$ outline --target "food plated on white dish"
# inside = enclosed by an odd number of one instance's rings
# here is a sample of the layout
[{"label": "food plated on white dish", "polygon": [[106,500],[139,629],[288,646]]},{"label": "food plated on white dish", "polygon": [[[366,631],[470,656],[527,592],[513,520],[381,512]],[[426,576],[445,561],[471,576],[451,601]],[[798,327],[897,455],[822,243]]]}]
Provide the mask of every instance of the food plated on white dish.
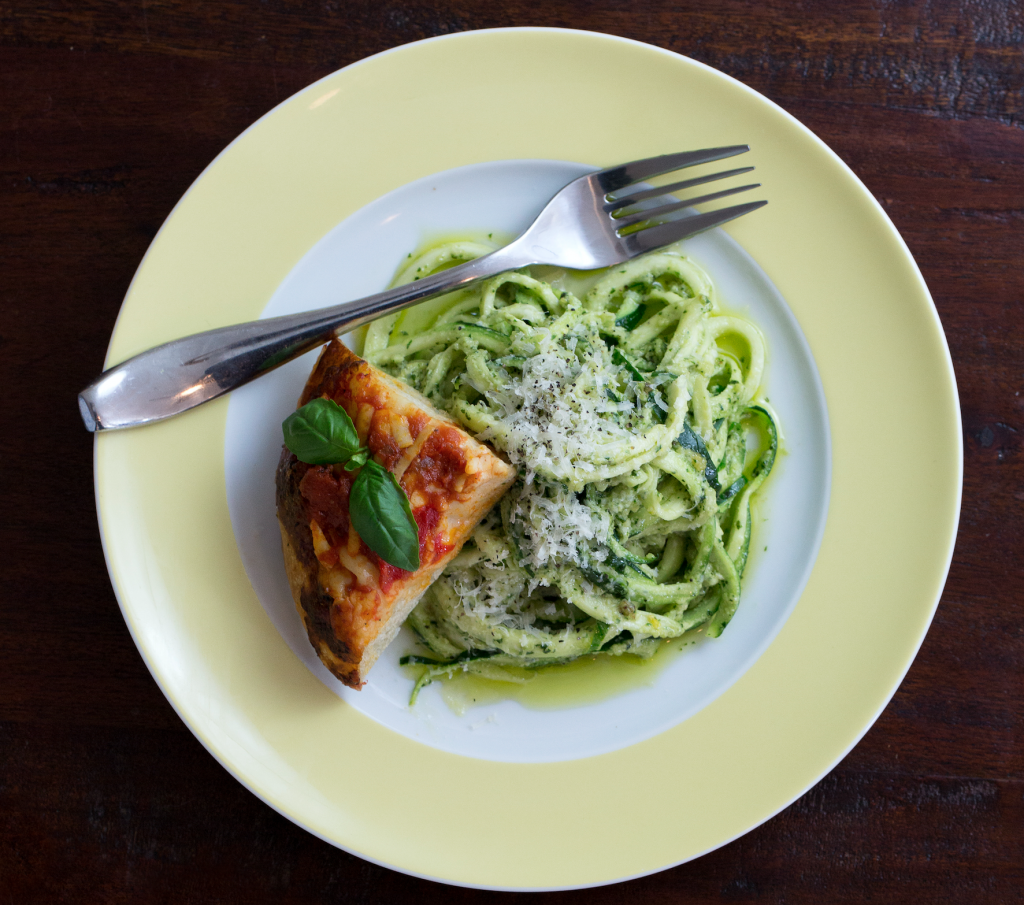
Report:
[{"label": "food plated on white dish", "polygon": [[[723,328],[748,330],[756,346],[738,397],[728,394],[716,403],[745,410],[755,398],[781,416],[784,427],[784,453],[751,522],[746,516],[753,486],[733,489],[747,491],[734,510],[744,514],[737,527],[731,523],[732,508],[725,508],[737,560],[746,549],[751,527],[756,547],[735,622],[705,649],[702,627],[719,608],[720,574],[712,565],[705,574],[711,596],[692,583],[663,584],[699,617],[690,625],[663,615],[670,605],[667,599],[648,618],[640,600],[641,618],[661,619],[663,639],[687,635],[645,668],[629,654],[622,663],[598,665],[591,673],[554,669],[532,675],[498,670],[514,662],[492,662],[498,646],[482,645],[489,655],[479,671],[507,680],[487,688],[475,683],[428,686],[411,709],[408,702],[432,670],[402,668],[403,657],[443,660],[438,651],[418,645],[415,632],[407,630],[384,654],[367,686],[355,694],[326,673],[305,636],[286,590],[275,531],[272,476],[281,450],[280,422],[293,411],[317,352],[235,392],[229,406],[225,454],[229,506],[246,569],[265,609],[298,655],[335,693],[377,721],[416,740],[467,756],[535,762],[591,755],[636,743],[693,714],[727,689],[769,644],[793,608],[813,562],[828,508],[828,425],[814,361],[785,302],[749,256],[717,230],[685,241],[667,257],[646,256],[603,275],[608,287],[622,279],[636,290],[616,303],[635,312],[658,278],[668,287],[676,280],[680,306],[691,291],[697,302],[685,335],[709,357],[708,366],[716,373],[711,301]],[[500,236],[516,234],[544,203],[551,189],[568,181],[587,168],[558,161],[498,161],[433,175],[390,193],[336,226],[297,266],[267,307],[267,317],[300,310],[337,289],[337,281],[358,270],[375,274],[378,289],[423,265],[407,249],[428,244],[426,267],[452,252],[452,245],[437,237],[474,234],[478,239],[456,243],[455,254],[480,254]],[[445,353],[450,340],[437,344],[428,332],[447,311],[468,322],[484,292],[508,293],[511,287],[547,292],[536,278],[518,275],[506,289],[498,281],[438,300],[371,327],[365,343],[355,335],[348,340],[374,362],[401,376],[406,369],[423,374],[415,387],[431,393],[430,404],[451,407],[444,388],[452,389],[464,357]],[[590,363],[642,394],[640,416],[649,444],[634,455],[653,462],[659,437],[664,433],[675,456],[686,456],[684,479],[694,480],[694,499],[676,480],[639,472],[654,483],[646,497],[623,483],[620,492],[659,522],[672,506],[682,511],[700,499],[705,508],[694,513],[707,538],[718,526],[708,507],[718,502],[700,452],[673,443],[692,421],[689,382],[674,391],[677,425],[660,424],[653,406],[666,397],[628,372],[647,359],[602,341],[601,359]],[[622,316],[615,311],[609,333],[642,339],[644,354],[679,357],[679,371],[693,358],[694,348],[667,348],[680,323],[678,309],[668,311],[645,332],[658,334],[649,341],[613,323]],[[560,628],[578,646],[583,631],[608,633],[606,655],[624,654],[623,643],[633,635],[623,614],[595,618],[581,613]],[[616,608],[629,599],[615,597],[619,573],[597,560],[590,567],[611,591],[595,587],[588,607]],[[539,270],[568,294],[571,285],[583,299],[600,286],[602,274],[568,274]],[[621,433],[620,446],[637,430],[619,427],[621,416],[603,391],[585,413]],[[729,422],[708,406],[703,412],[715,432],[713,463],[721,463]],[[552,565],[570,582],[589,581],[578,558],[560,555]],[[437,375],[434,388],[425,384],[432,355],[444,355],[456,365],[451,374]],[[538,425],[559,416],[578,423],[585,412],[576,401],[564,412],[534,409]],[[504,562],[492,575],[527,590],[522,569]],[[582,321],[584,303],[571,294],[572,304],[556,314],[566,326]],[[756,442],[749,461],[731,476],[723,493],[757,468]],[[522,612],[490,620],[505,634],[523,624]],[[768,416],[752,413],[743,417],[768,441]],[[634,474],[627,456],[600,474],[606,486],[611,473]],[[530,482],[549,498],[559,490],[543,474]],[[437,592],[451,594],[449,586],[430,592],[415,623],[436,606]],[[710,549],[683,547],[690,565],[712,554]],[[581,450],[596,449],[583,429],[576,434]],[[524,509],[523,486],[505,499]],[[475,409],[463,425],[481,434]],[[538,537],[552,532],[540,522],[526,530]],[[405,333],[423,334],[412,354]],[[668,535],[652,533],[659,555]],[[640,652],[653,653],[660,641],[653,637]],[[442,679],[450,670],[438,663],[432,673]],[[491,630],[474,618],[476,636]],[[675,527],[693,528],[693,523],[683,515]],[[775,442],[765,442],[759,453],[774,452]],[[739,342],[740,356],[751,354],[746,341]],[[634,581],[655,584],[639,570]],[[559,644],[537,633],[537,644]],[[574,502],[577,491],[560,475]],[[543,596],[555,581],[533,589]],[[539,604],[514,601],[516,610]],[[684,290],[679,284],[685,276],[694,285]],[[713,284],[697,260],[717,277]],[[353,293],[374,285],[356,282]],[[522,436],[531,419],[520,417]],[[687,570],[682,560],[672,574]],[[608,547],[594,544],[599,557]],[[461,660],[455,677],[465,676]],[[507,456],[508,443],[497,446]]]},{"label": "food plated on white dish", "polygon": [[[925,285],[900,238],[872,197],[840,160],[788,115],[744,86],[691,60],[619,38],[560,30],[513,29],[448,36],[373,57],[311,86],[256,123],[208,168],[165,223],[135,276],[111,343],[109,365],[166,340],[215,327],[369,294],[386,286],[408,252],[457,232],[516,234],[535,209],[525,187],[549,197],[575,173],[672,149],[752,142],[769,207],[714,234],[692,240],[684,252],[713,278],[725,310],[751,318],[768,339],[767,396],[783,429],[783,447],[753,525],[754,545],[740,605],[723,635],[673,656],[648,685],[574,707],[523,706],[510,698],[468,720],[451,711],[435,681],[408,707],[413,678],[397,663],[402,637],[388,647],[359,693],[341,686],[317,659],[293,604],[283,566],[272,488],[282,429],[315,362],[301,361],[177,420],[96,438],[97,501],[109,569],[127,623],[158,684],[194,733],[240,781],[284,815],[335,845],[401,871],[457,884],[519,890],[593,886],[659,870],[709,851],[766,820],[818,781],[866,731],[896,689],[928,627],[948,566],[960,503],[959,411],[945,340]],[[451,807],[452,789],[584,789],[708,768],[708,782],[662,782],[644,804],[645,834],[623,835],[617,809],[511,809],[490,828]],[[459,200],[429,222],[410,217],[398,190],[418,185],[428,197],[443,175],[456,170],[479,197]],[[610,110],[628,111],[638,89],[662,112],[657,131],[605,127]],[[480,211],[488,169],[508,161],[544,161],[500,176],[520,205]],[[366,762],[388,766],[389,794],[351,777]],[[470,119],[455,137],[445,116],[454,91]],[[531,112],[529,129],[507,129],[508,105]],[[800,447],[812,450],[810,473],[795,467]],[[915,462],[913,480],[889,462]],[[581,841],[572,858],[564,856],[564,839]],[[410,812],[431,815],[427,834]],[[667,679],[676,695],[655,693]],[[884,364],[901,361],[898,380]]]}]

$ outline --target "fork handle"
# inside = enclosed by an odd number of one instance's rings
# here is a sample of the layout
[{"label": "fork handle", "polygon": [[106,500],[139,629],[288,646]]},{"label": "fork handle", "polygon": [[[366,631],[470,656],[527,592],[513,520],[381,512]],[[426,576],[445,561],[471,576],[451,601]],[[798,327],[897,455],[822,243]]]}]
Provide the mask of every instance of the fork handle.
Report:
[{"label": "fork handle", "polygon": [[324,309],[239,324],[192,335],[147,350],[108,370],[79,394],[79,409],[87,430],[94,432],[138,426],[174,416],[220,396],[346,332],[426,298],[465,287],[505,271],[539,262],[527,260],[516,242],[490,254],[394,289]]}]

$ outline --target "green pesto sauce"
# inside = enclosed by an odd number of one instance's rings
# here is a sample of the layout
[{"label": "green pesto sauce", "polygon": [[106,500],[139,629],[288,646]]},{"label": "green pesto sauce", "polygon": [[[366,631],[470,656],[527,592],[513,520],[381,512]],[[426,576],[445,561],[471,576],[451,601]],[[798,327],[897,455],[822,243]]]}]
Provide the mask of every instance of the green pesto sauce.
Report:
[{"label": "green pesto sauce", "polygon": [[[450,679],[434,683],[447,707],[460,717],[470,710],[508,700],[516,701],[526,708],[538,710],[557,710],[594,704],[639,688],[653,687],[658,677],[681,651],[703,641],[703,635],[696,632],[694,637],[683,637],[665,642],[650,659],[645,660],[635,656],[585,656],[568,663],[534,670],[505,667],[504,671],[515,676],[519,681],[494,680],[470,673],[459,673]],[[420,667],[407,666],[404,671],[413,679],[419,676]]]},{"label": "green pesto sauce", "polygon": [[[584,655],[571,662],[547,667],[530,669],[523,667],[494,665],[488,668],[489,664],[475,661],[473,672],[457,672],[450,678],[439,678],[435,680],[442,698],[450,709],[459,714],[471,709],[509,699],[519,701],[523,706],[534,709],[560,709],[583,706],[607,699],[619,694],[640,688],[653,686],[663,671],[679,652],[697,643],[703,643],[708,623],[684,633],[681,637],[669,638],[667,634],[653,636],[662,639],[654,655],[646,658],[629,654],[615,655]],[[447,311],[454,305],[466,305],[468,300],[464,293],[475,290],[461,290],[455,293],[428,300],[404,311],[388,327],[381,324],[388,333],[385,342],[389,349],[413,349],[410,355],[415,353],[418,346],[413,346],[409,339],[429,332],[440,314]],[[537,279],[550,285],[557,295],[561,290],[565,290],[577,298],[582,299],[607,276],[607,272],[573,272],[560,269],[543,267],[532,267],[530,273]],[[748,367],[748,362],[753,360],[755,344],[761,342],[755,338],[748,340],[738,335],[723,337],[724,342],[719,342],[718,349],[733,361],[733,365],[726,364],[723,370],[714,371],[715,374],[724,374],[720,388],[714,392],[722,392],[722,387],[727,389],[738,384],[736,379],[729,380],[730,374],[735,374],[736,362],[740,364],[744,370]],[[506,241],[509,237],[492,233],[490,234],[466,234],[435,236],[423,243],[419,249],[412,253],[406,261],[414,261],[423,255],[427,254],[453,242],[474,242],[496,248]],[[730,591],[733,611],[739,594],[739,576],[748,557],[746,548],[742,547],[742,557],[737,553],[738,547],[728,553],[722,552],[715,568],[719,569],[722,583],[720,587],[725,588],[729,579],[726,577],[734,567],[725,559],[728,569],[723,569],[721,564],[724,557],[732,557],[738,564],[739,573],[734,572]],[[752,447],[748,440],[737,461],[735,455],[730,461],[730,468],[740,468],[742,473],[753,466],[775,441],[768,439],[767,435],[759,436],[759,440]],[[760,500],[755,496],[752,501],[754,505],[749,511],[749,523],[753,529],[754,541],[750,544],[749,555],[750,560],[756,560],[765,548],[760,528],[766,518],[763,514],[763,496]],[[637,609],[631,607],[628,612],[622,609],[620,613],[610,609],[607,616],[603,610],[592,615],[613,627],[622,625],[630,620]],[[489,332],[486,328],[492,326],[488,320],[481,326],[475,326],[471,323],[466,329],[459,341],[465,342],[467,337],[471,340],[476,339],[476,334],[469,334],[470,328],[480,331],[480,335],[486,339],[493,336],[502,336]],[[419,626],[413,625],[413,629],[422,633],[428,645],[432,647],[437,643],[431,640],[427,628],[434,624],[431,620],[438,614],[432,614],[430,618],[424,617]],[[707,480],[718,490],[713,467],[706,469],[702,465],[694,471],[697,481]],[[380,339],[371,331],[370,347],[366,353],[367,357],[372,363],[377,363],[376,356],[381,354]],[[652,318],[661,310],[661,306],[670,304],[667,300],[663,303],[658,295],[653,303],[648,300],[646,304],[647,317]],[[724,443],[725,425],[734,416],[727,414],[714,423],[720,443]],[[684,358],[669,366],[662,364],[662,368],[668,368],[670,375],[678,373],[677,366],[686,367],[694,363],[688,358]],[[421,666],[408,666],[405,671],[412,678],[426,677],[427,670]],[[754,406],[759,392],[748,387],[745,405]],[[393,375],[410,381],[414,385],[418,378],[415,371],[410,371],[410,376],[401,371]],[[588,600],[581,603],[577,601],[576,605],[583,607],[585,602],[597,609],[607,605],[604,598],[599,598],[596,603]],[[706,498],[696,490],[688,490],[685,485],[683,489],[699,504]],[[499,351],[484,343],[484,357],[496,358]],[[631,576],[634,583],[639,580],[626,569],[623,580],[630,591],[634,591],[633,585],[627,581]],[[596,579],[590,571],[584,573],[589,581],[597,581],[601,578],[600,569],[594,569],[592,564],[587,567],[598,573]],[[719,541],[712,536],[711,540],[699,541],[710,546],[714,542],[718,549],[724,549],[725,540]],[[716,638],[731,617],[731,610],[718,627],[716,631],[711,632]],[[704,294],[690,289],[689,299],[704,299]],[[491,638],[497,639],[497,635],[488,635],[483,647],[478,649],[487,649],[487,645],[496,643]],[[762,478],[748,487],[747,496],[754,492]],[[653,557],[657,555],[657,551],[647,553],[646,548],[633,556],[649,555]],[[738,540],[742,540],[742,531],[736,529],[734,524],[733,533]],[[681,425],[670,419],[674,435]],[[595,291],[599,300],[601,291],[607,291],[602,283]],[[725,457],[715,452],[715,462],[725,462]],[[486,394],[488,385],[485,380],[485,385],[473,384]],[[628,330],[633,330],[632,324],[626,328],[621,322],[615,321],[616,326]],[[473,431],[481,429],[469,418],[470,425],[469,429]],[[708,463],[712,463],[711,454],[704,450],[703,455]],[[673,483],[670,481],[665,484],[670,493],[675,492]],[[513,363],[518,360],[513,357],[508,358],[511,368],[520,367]],[[604,577],[614,585],[615,574]],[[656,351],[651,353],[655,361],[662,352]],[[592,344],[589,348],[605,348],[598,343]],[[658,496],[662,494],[662,483],[657,485]],[[772,417],[762,412],[771,426]],[[629,551],[620,551],[620,555],[629,557]],[[485,379],[474,372],[474,380]],[[622,310],[629,312],[628,304],[624,303]],[[705,555],[703,568],[707,568],[708,559]],[[614,593],[616,587],[607,587],[607,591]],[[653,579],[647,576],[646,582],[649,586]],[[435,352],[435,357],[440,360],[441,352]],[[377,365],[388,368],[388,364],[383,362]],[[681,306],[683,302],[677,300],[672,303]],[[395,362],[402,362],[401,352]],[[725,310],[718,308],[718,313],[727,314]],[[450,653],[442,653],[443,657],[454,656]],[[445,268],[434,265],[434,271]],[[709,377],[705,377],[705,386],[708,386]],[[640,409],[640,400],[639,395],[636,405]],[[544,651],[550,653],[551,649],[545,646]],[[524,657],[523,652],[518,652],[516,656]],[[425,368],[426,364],[418,364],[419,368]],[[665,424],[665,415],[659,420]],[[775,428],[771,427],[773,437],[775,436]],[[745,458],[748,468],[742,466]],[[616,597],[622,598],[624,594],[618,593]],[[640,305],[640,310],[644,311],[645,305]],[[758,381],[750,385],[756,388]],[[651,430],[659,430],[656,424]],[[707,471],[711,471],[711,476],[707,478]],[[693,543],[697,543],[695,531]],[[652,593],[647,590],[636,593]],[[522,327],[523,331],[528,331],[528,327]],[[497,642],[497,646],[501,649],[501,642]],[[427,604],[421,603],[420,610]],[[635,372],[639,381],[641,375]],[[616,567],[622,572],[623,566]],[[692,417],[696,418],[696,408]],[[711,430],[710,425],[704,435]],[[641,638],[645,637],[641,628]],[[584,607],[586,613],[592,612]],[[634,566],[634,571],[641,571]],[[437,656],[438,650],[432,651]],[[762,540],[761,546],[756,542]],[[659,284],[654,283],[656,290]],[[726,609],[723,603],[722,612]],[[406,275],[403,280],[410,279]],[[630,596],[630,600],[638,599]],[[750,398],[751,392],[755,398]],[[715,611],[710,611],[713,617]],[[745,319],[740,315],[739,320]],[[646,576],[651,574],[649,569]],[[679,631],[678,624],[675,631]],[[440,650],[444,650],[443,643]],[[396,282],[401,278],[396,277]],[[699,613],[699,608],[694,611]],[[553,302],[556,308],[558,304]]]},{"label": "green pesto sauce", "polygon": [[[637,689],[653,687],[659,677],[675,658],[705,640],[701,629],[669,641],[659,647],[654,656],[646,660],[633,656],[585,656],[569,663],[535,670],[503,668],[505,672],[514,676],[518,681],[497,680],[470,673],[460,673],[449,679],[433,683],[447,707],[459,717],[474,709],[512,699],[530,710],[558,710],[591,705]],[[767,516],[764,495],[756,495],[751,502],[752,533],[759,538],[767,537]],[[747,577],[755,571],[768,546],[764,543],[752,543],[745,573]],[[405,666],[403,671],[415,682],[423,667]],[[781,445],[773,474],[784,465],[786,454]]]}]

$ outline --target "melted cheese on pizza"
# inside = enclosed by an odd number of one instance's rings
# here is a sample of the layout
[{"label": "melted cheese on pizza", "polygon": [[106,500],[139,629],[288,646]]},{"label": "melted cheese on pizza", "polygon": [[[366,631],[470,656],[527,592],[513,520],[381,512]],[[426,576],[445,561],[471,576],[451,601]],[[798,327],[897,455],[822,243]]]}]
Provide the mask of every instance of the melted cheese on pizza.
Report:
[{"label": "melted cheese on pizza", "polygon": [[[312,642],[326,664],[347,684],[360,685],[371,662],[394,634],[421,594],[462,546],[472,530],[514,479],[515,471],[488,448],[469,436],[425,399],[360,359],[336,341],[325,350],[300,400],[300,405],[318,397],[331,398],[347,411],[361,439],[377,462],[394,473],[408,496],[419,533],[420,569],[413,573],[388,564],[373,552],[351,526],[347,503],[355,475],[338,465],[307,465],[287,456],[281,461],[290,471],[289,487],[297,488],[317,567],[318,586],[333,600],[328,621],[334,639],[324,638],[324,620],[311,620],[293,581],[293,590]],[[324,643],[335,653],[325,656]],[[348,655],[340,656],[338,641]],[[279,513],[282,480],[279,473]]]}]

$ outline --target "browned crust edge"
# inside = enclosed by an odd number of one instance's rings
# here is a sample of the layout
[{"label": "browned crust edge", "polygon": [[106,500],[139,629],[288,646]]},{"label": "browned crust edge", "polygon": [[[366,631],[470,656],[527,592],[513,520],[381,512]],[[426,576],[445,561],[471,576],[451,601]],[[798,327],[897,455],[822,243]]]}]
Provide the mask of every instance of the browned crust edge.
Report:
[{"label": "browned crust edge", "polygon": [[305,627],[311,644],[332,674],[349,687],[358,688],[366,681],[359,674],[359,664],[354,662],[350,648],[335,635],[331,620],[332,597],[321,587],[319,580],[319,564],[314,552],[310,528],[305,519],[298,485],[307,468],[291,453],[284,448],[276,474],[276,504],[286,571],[294,602]]},{"label": "browned crust edge", "polygon": [[[276,502],[286,571],[294,601],[312,646],[331,673],[347,686],[358,689],[365,683],[367,673],[385,647],[391,642],[425,590],[457,554],[461,544],[405,589],[412,596],[383,622],[378,636],[359,654],[335,634],[331,616],[334,600],[320,583],[321,567],[313,548],[312,536],[303,505],[299,485],[309,466],[300,462],[287,448],[283,448],[276,475]],[[440,421],[456,424],[449,416],[436,409],[426,398],[375,369],[341,343],[334,340],[323,349],[301,395],[298,406],[324,395],[334,398],[339,386],[351,380],[350,371],[382,379],[397,391],[416,398],[417,404]],[[476,501],[481,517],[500,497],[515,479],[515,470],[510,468],[506,479],[491,487],[485,499]]]}]

